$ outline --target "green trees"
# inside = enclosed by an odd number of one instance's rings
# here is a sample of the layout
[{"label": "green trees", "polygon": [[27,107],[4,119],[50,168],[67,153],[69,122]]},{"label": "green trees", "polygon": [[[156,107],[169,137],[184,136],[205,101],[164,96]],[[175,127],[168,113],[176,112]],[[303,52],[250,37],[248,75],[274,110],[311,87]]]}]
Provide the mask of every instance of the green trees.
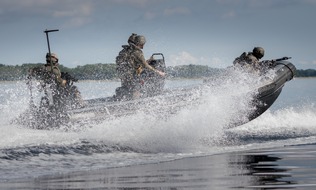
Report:
[{"label": "green trees", "polygon": [[[61,71],[63,72],[67,72],[76,78],[80,80],[111,80],[116,78],[117,77],[116,72],[116,65],[114,64],[103,64],[99,63],[97,64],[90,64],[82,66],[78,66],[75,68],[69,68],[65,67],[62,65],[59,66]],[[24,64],[21,66],[15,65],[17,66],[6,65],[0,64],[0,80],[5,81],[21,80],[26,79],[29,69],[33,68],[37,66],[43,65],[43,63],[34,64],[32,63],[27,63],[29,64]]]},{"label": "green trees", "polygon": [[35,66],[37,64],[23,64],[22,66],[16,65],[17,66],[12,66],[0,64],[0,80],[7,81],[17,80],[21,80],[25,78],[28,72],[29,68],[31,68]]},{"label": "green trees", "polygon": [[[97,64],[90,64],[82,66],[79,66],[69,71],[69,73],[78,79],[83,80],[111,80],[116,78],[117,77],[116,72],[116,65],[114,64],[103,64],[99,63]],[[63,71],[62,68],[61,71]]]},{"label": "green trees", "polygon": [[[82,66],[78,66],[75,68],[67,68],[60,64],[60,70],[63,72],[67,72],[77,79],[82,80],[113,80],[118,78],[116,71],[116,65],[112,63],[98,63],[96,64],[89,64]],[[166,71],[169,78],[199,78],[204,77],[211,76],[221,71],[221,69],[212,68],[207,66],[199,65],[194,65],[184,65],[180,66],[168,67]],[[27,63],[20,66],[16,64],[16,66],[0,64],[0,81],[4,81],[23,80],[27,77],[29,69],[44,64],[42,63]],[[316,70],[310,69],[305,70],[297,70],[296,77],[316,77]]]},{"label": "green trees", "polygon": [[316,70],[310,69],[306,69],[308,70],[297,70],[296,73],[296,77],[315,77],[316,75]]}]

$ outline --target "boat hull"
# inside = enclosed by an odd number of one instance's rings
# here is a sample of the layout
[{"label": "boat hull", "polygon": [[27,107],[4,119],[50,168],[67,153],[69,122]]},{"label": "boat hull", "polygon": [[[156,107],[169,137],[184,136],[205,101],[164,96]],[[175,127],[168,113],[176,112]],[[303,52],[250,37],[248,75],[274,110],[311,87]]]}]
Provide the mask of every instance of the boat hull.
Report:
[{"label": "boat hull", "polygon": [[257,96],[254,101],[254,103],[256,107],[255,111],[251,114],[249,115],[249,119],[250,121],[256,118],[262,114],[268,109],[272,106],[272,105],[277,99],[282,91],[283,87],[284,87],[285,83],[293,79],[295,75],[296,70],[295,66],[291,63],[287,61],[279,61],[275,63],[275,67],[273,68],[275,71],[275,76],[272,82],[266,85],[259,88],[258,90],[259,94]]}]

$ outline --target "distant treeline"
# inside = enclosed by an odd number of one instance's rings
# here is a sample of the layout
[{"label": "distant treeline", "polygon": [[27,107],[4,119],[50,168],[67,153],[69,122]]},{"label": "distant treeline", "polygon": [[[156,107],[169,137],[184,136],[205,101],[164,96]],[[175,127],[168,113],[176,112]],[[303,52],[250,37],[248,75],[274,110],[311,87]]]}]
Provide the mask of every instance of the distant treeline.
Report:
[{"label": "distant treeline", "polygon": [[[75,68],[68,68],[61,65],[59,67],[62,72],[67,72],[74,77],[80,80],[113,80],[118,79],[116,68],[116,64],[108,63],[105,64],[100,63],[96,64],[89,64],[82,66],[78,66]],[[184,66],[167,67],[166,74],[167,72],[167,77],[172,78],[199,78],[209,76],[220,70],[221,69],[214,69],[207,66],[195,65],[182,65]],[[4,81],[23,80],[27,78],[28,73],[29,69],[33,68],[37,66],[43,65],[43,63],[38,63],[36,64],[30,63],[26,64],[18,65],[15,66],[7,65],[0,64],[0,80]]]},{"label": "distant treeline", "polygon": [[[118,79],[116,71],[116,65],[112,63],[100,63],[96,64],[90,64],[82,66],[78,66],[75,68],[67,68],[60,64],[60,71],[67,72],[74,77],[80,80],[113,80]],[[200,65],[183,65],[181,66],[167,67],[166,73],[168,78],[199,78],[204,77],[211,76],[223,70]],[[28,64],[16,65],[16,66],[0,64],[0,81],[6,81],[23,80],[27,78],[28,70],[37,66],[43,65],[43,63],[36,63],[38,64],[30,63],[26,63]],[[296,77],[316,77],[316,70],[309,69],[307,70],[297,70]]]},{"label": "distant treeline", "polygon": [[296,77],[316,77],[316,70],[312,69],[308,69],[306,70],[297,70],[296,73]]}]

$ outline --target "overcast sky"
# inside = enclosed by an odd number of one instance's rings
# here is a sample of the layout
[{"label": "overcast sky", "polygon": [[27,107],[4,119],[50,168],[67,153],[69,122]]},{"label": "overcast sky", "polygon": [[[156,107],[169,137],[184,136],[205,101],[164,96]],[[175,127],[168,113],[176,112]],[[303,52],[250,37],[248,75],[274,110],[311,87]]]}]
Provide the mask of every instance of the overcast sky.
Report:
[{"label": "overcast sky", "polygon": [[61,64],[68,67],[96,63],[113,63],[122,45],[126,44],[131,33],[143,34],[146,38],[147,42],[143,50],[146,58],[157,52],[164,54],[167,66],[190,64],[197,64],[206,65],[217,68],[223,68],[232,65],[232,61],[244,51],[250,51],[256,46],[262,46],[266,51],[264,59],[272,59],[287,56],[292,56],[292,62],[299,69],[316,69],[316,0],[0,0],[0,63],[8,65],[20,65],[24,63],[43,63],[48,49],[44,29],[59,29],[59,32],[49,33],[51,50],[58,54]]}]

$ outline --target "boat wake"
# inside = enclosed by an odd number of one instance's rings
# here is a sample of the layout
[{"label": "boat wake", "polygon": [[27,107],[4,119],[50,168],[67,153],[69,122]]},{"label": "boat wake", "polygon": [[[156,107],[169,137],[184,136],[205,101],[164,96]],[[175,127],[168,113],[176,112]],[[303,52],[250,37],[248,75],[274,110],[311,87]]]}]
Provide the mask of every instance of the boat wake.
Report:
[{"label": "boat wake", "polygon": [[[125,166],[137,164],[155,163],[189,157],[222,153],[234,151],[302,144],[312,144],[316,142],[316,105],[308,103],[299,106],[285,107],[276,110],[270,109],[256,119],[238,127],[228,128],[230,122],[242,119],[244,114],[253,109],[250,103],[253,94],[246,93],[254,86],[243,84],[242,79],[232,73],[231,78],[225,79],[218,78],[212,81],[210,85],[195,89],[188,98],[192,98],[192,103],[183,107],[176,112],[171,114],[163,111],[168,107],[172,106],[172,102],[168,102],[163,96],[157,97],[147,104],[154,108],[150,111],[142,108],[133,114],[120,117],[113,117],[98,123],[88,123],[87,127],[75,125],[69,129],[58,128],[51,130],[38,130],[24,127],[10,122],[21,113],[16,110],[26,108],[28,103],[27,98],[21,99],[18,95],[9,97],[6,101],[1,102],[0,155],[1,179],[25,176],[36,176],[62,172]],[[15,92],[24,88],[14,86],[14,90],[6,92],[23,95],[23,92]],[[244,80],[249,81],[250,77]],[[233,80],[238,81],[232,84]]]},{"label": "boat wake", "polygon": [[[167,121],[154,118],[152,116],[141,113],[116,120],[107,121],[82,131],[64,133],[66,132],[58,130],[52,131],[25,129],[10,127],[1,132],[1,139],[0,160],[23,160],[44,155],[48,156],[57,155],[65,156],[69,155],[76,156],[89,156],[97,154],[133,153],[146,154],[159,154],[163,153],[178,154],[192,154],[198,152],[205,154],[213,153],[214,149],[218,150],[227,149],[233,146],[235,150],[241,149],[258,147],[316,143],[316,105],[311,105],[307,105],[299,109],[291,107],[279,110],[273,112],[269,110],[260,117],[245,125],[229,129],[219,126],[223,122],[218,119],[218,115],[211,117],[207,117],[201,116],[203,110],[192,111],[188,110],[184,111]],[[201,120],[201,118],[210,118],[206,120]]]},{"label": "boat wake", "polygon": [[[119,116],[110,115],[107,119],[96,122],[88,118],[82,123],[45,130],[39,130],[25,127],[11,121],[20,115],[22,111],[26,109],[28,105],[27,91],[23,83],[19,83],[9,86],[5,93],[13,95],[1,102],[0,139],[0,155],[1,179],[25,176],[37,176],[61,172],[79,171],[89,169],[93,169],[125,166],[138,164],[155,163],[183,158],[260,148],[315,143],[316,139],[316,105],[308,103],[297,106],[283,106],[277,109],[270,109],[254,120],[247,122],[245,115],[252,112],[255,108],[252,102],[258,92],[252,90],[263,84],[260,78],[235,71],[215,77],[205,84],[201,81],[199,85],[170,88],[169,92],[163,95],[153,97],[141,103],[138,109],[131,114]],[[96,92],[90,89],[91,94],[83,94],[84,97],[95,97]],[[235,123],[240,121],[247,124],[235,127],[230,127]],[[269,76],[273,79],[273,73]]]},{"label": "boat wake", "polygon": [[264,143],[274,144],[275,143],[281,143],[285,141],[294,144],[307,143],[307,144],[316,142],[316,130],[315,126],[316,118],[316,105],[314,104],[305,105],[301,107],[289,107],[274,111],[269,110],[260,117],[254,120],[249,123],[234,129],[226,130],[223,136],[226,140],[225,139],[225,144],[229,145],[240,145]]}]

